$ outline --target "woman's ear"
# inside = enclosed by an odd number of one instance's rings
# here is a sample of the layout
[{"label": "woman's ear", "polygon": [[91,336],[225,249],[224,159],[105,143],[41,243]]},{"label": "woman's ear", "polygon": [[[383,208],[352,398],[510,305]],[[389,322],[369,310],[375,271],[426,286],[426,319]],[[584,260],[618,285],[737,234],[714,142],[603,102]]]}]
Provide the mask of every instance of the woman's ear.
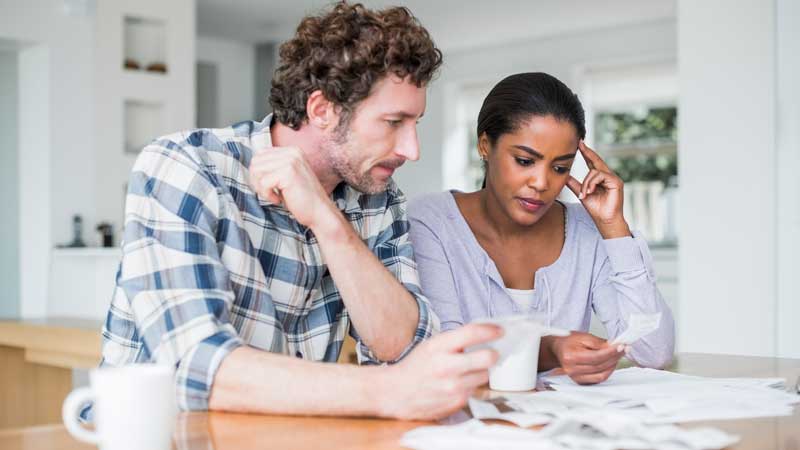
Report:
[{"label": "woman's ear", "polygon": [[481,160],[487,161],[489,157],[489,153],[491,146],[488,136],[484,133],[479,137],[478,144],[478,150]]}]

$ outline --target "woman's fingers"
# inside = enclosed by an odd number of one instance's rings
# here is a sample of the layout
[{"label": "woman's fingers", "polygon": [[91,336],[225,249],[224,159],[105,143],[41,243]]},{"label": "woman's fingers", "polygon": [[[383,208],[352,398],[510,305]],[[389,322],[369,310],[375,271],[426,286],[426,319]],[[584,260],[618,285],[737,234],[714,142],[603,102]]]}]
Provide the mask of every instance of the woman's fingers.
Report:
[{"label": "woman's fingers", "polygon": [[585,143],[582,139],[579,143],[579,149],[587,162],[587,166],[591,169],[595,169],[606,172],[610,172],[609,168],[599,155],[585,144]]},{"label": "woman's fingers", "polygon": [[586,195],[591,195],[596,189],[599,184],[607,188],[606,184],[610,179],[610,175],[606,173],[602,172],[597,172],[597,176],[593,177],[591,181],[587,187]]},{"label": "woman's fingers", "polygon": [[576,197],[580,197],[581,187],[582,189],[582,184],[577,179],[570,175],[567,181],[567,185],[568,187],[573,193]]},{"label": "woman's fingers", "polygon": [[582,187],[583,198],[590,195],[594,193],[598,185],[602,185],[607,188],[606,183],[610,178],[610,175],[604,172],[596,170],[592,170],[587,176],[584,180]]}]

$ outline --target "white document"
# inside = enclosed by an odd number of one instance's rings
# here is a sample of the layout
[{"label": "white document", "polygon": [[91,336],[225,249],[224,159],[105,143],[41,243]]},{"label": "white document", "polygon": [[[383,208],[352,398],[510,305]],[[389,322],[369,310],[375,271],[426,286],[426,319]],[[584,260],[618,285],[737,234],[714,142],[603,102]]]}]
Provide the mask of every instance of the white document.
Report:
[{"label": "white document", "polygon": [[[673,423],[703,420],[715,420],[792,415],[795,404],[800,403],[800,397],[770,386],[782,386],[782,380],[773,378],[766,379],[748,378],[710,378],[685,375],[653,369],[629,368],[616,371],[605,382],[594,385],[584,386],[577,385],[568,376],[547,376],[543,380],[558,392],[587,399],[597,396],[599,404],[602,400],[608,408],[613,408],[638,417],[646,423]],[[609,398],[617,400],[608,403]]]},{"label": "white document", "polygon": [[[473,417],[477,419],[491,419],[507,421],[521,427],[525,428],[536,425],[542,425],[550,422],[553,416],[542,412],[529,412],[518,409],[512,409],[512,405],[507,405],[504,398],[493,399],[493,401],[480,400],[475,398],[470,398],[468,404]],[[498,403],[504,407],[502,412],[498,407]]]},{"label": "white document", "polygon": [[622,448],[634,450],[702,450],[721,449],[739,442],[739,437],[711,428],[684,429],[673,426],[644,426],[634,419],[620,415],[586,411],[558,419],[540,431],[501,425],[487,425],[476,419],[457,425],[449,425],[422,427],[407,432],[401,439],[401,446],[419,450],[481,450],[485,449],[502,450],[610,450]]},{"label": "white document", "polygon": [[535,432],[527,429],[502,425],[487,425],[476,419],[457,425],[447,425],[422,427],[411,430],[402,437],[400,444],[407,448],[419,450],[483,450],[487,449],[498,450],[567,450],[562,446],[547,439],[540,438]]},{"label": "white document", "polygon": [[611,345],[630,345],[659,328],[661,319],[662,313],[655,314],[630,314],[628,322],[628,328],[611,342]]}]

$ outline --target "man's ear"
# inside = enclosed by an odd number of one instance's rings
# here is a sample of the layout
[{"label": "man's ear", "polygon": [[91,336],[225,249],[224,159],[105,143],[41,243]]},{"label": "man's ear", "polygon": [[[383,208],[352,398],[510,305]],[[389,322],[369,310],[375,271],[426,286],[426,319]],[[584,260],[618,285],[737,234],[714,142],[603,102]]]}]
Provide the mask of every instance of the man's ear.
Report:
[{"label": "man's ear", "polygon": [[309,124],[314,127],[322,129],[326,129],[333,124],[333,118],[335,113],[334,108],[334,104],[328,100],[320,90],[316,90],[309,95],[306,106],[306,110]]}]

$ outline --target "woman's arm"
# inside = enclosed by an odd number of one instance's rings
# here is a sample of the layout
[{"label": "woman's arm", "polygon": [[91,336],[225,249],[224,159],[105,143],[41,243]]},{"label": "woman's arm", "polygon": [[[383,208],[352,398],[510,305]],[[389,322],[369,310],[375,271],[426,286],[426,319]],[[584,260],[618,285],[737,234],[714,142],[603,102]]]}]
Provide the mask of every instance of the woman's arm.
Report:
[{"label": "woman's arm", "polygon": [[649,250],[641,237],[632,235],[623,215],[623,182],[594,151],[581,140],[579,149],[591,171],[581,183],[570,176],[567,186],[576,194],[594,222],[603,240],[596,253],[597,271],[593,280],[591,296],[592,306],[607,329],[612,339],[624,331],[631,313],[646,314],[662,313],[660,328],[634,344],[629,355],[638,364],[649,367],[663,367],[670,363],[674,348],[674,322],[670,311],[656,287]]},{"label": "woman's arm", "polygon": [[438,234],[428,223],[429,219],[422,215],[414,214],[417,208],[413,208],[409,216],[410,226],[409,233],[418,270],[422,292],[429,300],[440,321],[441,331],[448,331],[464,325],[464,320],[459,303],[459,298],[451,266],[447,258],[443,245]]},{"label": "woman's arm", "polygon": [[633,361],[642,366],[658,368],[665,367],[671,362],[674,350],[674,320],[670,310],[657,288],[651,258],[647,244],[641,236],[635,236],[603,240],[597,256],[602,261],[596,277],[591,295],[593,308],[608,331],[610,341],[626,330],[630,314],[662,314],[659,328],[632,345],[628,355]]}]

